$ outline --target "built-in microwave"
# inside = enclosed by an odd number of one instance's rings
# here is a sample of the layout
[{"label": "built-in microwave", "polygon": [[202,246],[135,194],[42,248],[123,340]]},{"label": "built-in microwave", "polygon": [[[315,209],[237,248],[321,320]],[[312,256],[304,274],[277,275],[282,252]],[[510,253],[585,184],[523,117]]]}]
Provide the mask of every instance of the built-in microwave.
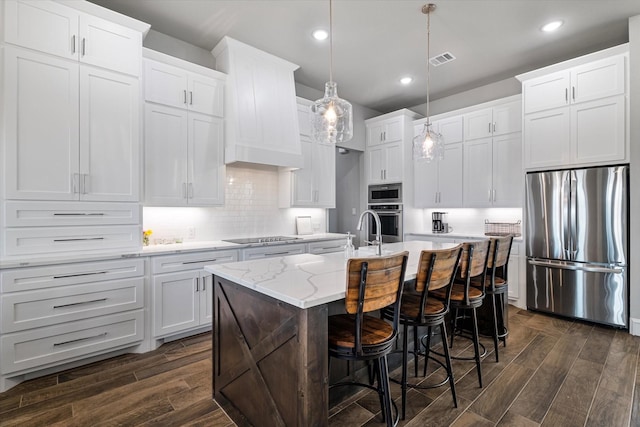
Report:
[{"label": "built-in microwave", "polygon": [[371,204],[383,203],[388,204],[402,204],[402,183],[395,183],[393,184],[389,184],[369,185],[368,190],[368,203]]}]

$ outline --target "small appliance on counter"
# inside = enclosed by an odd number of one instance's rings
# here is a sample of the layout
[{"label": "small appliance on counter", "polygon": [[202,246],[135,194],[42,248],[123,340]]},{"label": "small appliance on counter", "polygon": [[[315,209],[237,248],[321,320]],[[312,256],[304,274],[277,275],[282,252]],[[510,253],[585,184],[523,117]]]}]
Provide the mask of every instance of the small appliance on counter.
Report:
[{"label": "small appliance on counter", "polygon": [[448,233],[450,230],[448,222],[447,212],[432,212],[432,233]]}]

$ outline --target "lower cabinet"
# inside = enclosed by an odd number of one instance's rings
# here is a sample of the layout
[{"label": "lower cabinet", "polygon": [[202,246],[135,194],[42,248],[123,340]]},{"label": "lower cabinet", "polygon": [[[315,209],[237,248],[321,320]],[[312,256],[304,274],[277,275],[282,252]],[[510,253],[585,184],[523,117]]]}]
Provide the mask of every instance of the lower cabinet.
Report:
[{"label": "lower cabinet", "polygon": [[144,340],[144,260],[137,258],[111,260],[8,269],[0,271],[0,311],[1,315],[0,332],[0,371],[3,380],[21,375],[134,345]]},{"label": "lower cabinet", "polygon": [[307,253],[306,245],[302,243],[298,244],[280,244],[272,246],[264,246],[244,249],[242,252],[242,260],[252,260],[264,258],[284,256]]},{"label": "lower cabinet", "polygon": [[308,243],[308,248],[307,252],[311,254],[321,254],[337,252],[343,251],[346,244],[346,238],[340,239],[326,241],[312,242]]},{"label": "lower cabinet", "polygon": [[152,332],[154,338],[161,338],[211,324],[212,316],[213,285],[211,276],[203,270],[204,266],[218,263],[233,262],[238,260],[238,250],[226,250],[224,251],[212,251],[154,257],[151,262],[152,266],[152,303],[151,307],[153,323]]}]

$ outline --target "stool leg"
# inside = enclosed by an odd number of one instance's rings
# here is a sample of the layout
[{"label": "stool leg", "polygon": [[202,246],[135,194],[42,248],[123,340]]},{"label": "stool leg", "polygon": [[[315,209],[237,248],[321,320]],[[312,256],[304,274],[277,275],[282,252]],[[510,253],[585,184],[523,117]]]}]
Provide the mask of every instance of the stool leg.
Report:
[{"label": "stool leg", "polygon": [[456,306],[455,311],[455,312],[452,317],[452,324],[450,342],[450,348],[453,348],[453,345],[454,337],[456,333],[457,325],[458,313],[458,309]]},{"label": "stool leg", "polygon": [[504,299],[508,294],[506,290],[504,293],[500,294],[500,303],[498,304],[499,314],[498,319],[499,325],[499,331],[500,335],[503,335],[501,339],[502,339],[505,348],[506,346],[506,334],[507,332],[505,324]]},{"label": "stool leg", "polygon": [[493,339],[494,343],[495,361],[499,362],[498,346],[499,342],[498,333],[499,335],[498,328],[497,310],[496,303],[496,298],[499,296],[495,294],[491,294],[492,307],[493,319]]},{"label": "stool leg", "polygon": [[419,363],[418,358],[418,354],[420,347],[420,345],[418,339],[418,326],[414,324],[413,328],[414,348],[413,352],[414,358],[414,376],[417,377],[418,375]]},{"label": "stool leg", "polygon": [[[454,407],[458,408],[455,386],[455,382],[454,378],[449,350],[447,344],[443,345],[446,365],[447,374],[449,378],[449,382],[454,404]],[[445,324],[443,319],[443,323],[440,324],[441,336],[442,342],[445,343],[447,342],[447,336]],[[429,348],[427,351],[427,355],[428,357]]]},{"label": "stool leg", "polygon": [[380,358],[378,362],[379,370],[379,387],[381,390],[382,398],[384,402],[383,409],[383,415],[385,420],[388,427],[393,427],[394,423],[392,411],[391,396],[389,383],[388,370],[387,360],[386,355]]},{"label": "stool leg", "polygon": [[[432,327],[428,325],[427,332],[427,337],[425,353],[425,363],[423,373],[423,377],[426,377],[427,373],[428,358],[430,350],[431,344],[431,337]],[[446,342],[447,344],[447,340],[443,341],[443,347],[447,347]]]},{"label": "stool leg", "polygon": [[406,414],[406,404],[407,382],[407,375],[408,353],[408,324],[404,322],[403,329],[404,334],[403,341],[403,349],[402,372],[401,384],[402,394],[402,418],[404,421]]},{"label": "stool leg", "polygon": [[479,337],[477,321],[476,310],[475,308],[472,308],[472,316],[473,336],[472,334],[474,348],[476,365],[479,383],[480,388],[483,388],[482,379],[481,364],[479,348]]}]

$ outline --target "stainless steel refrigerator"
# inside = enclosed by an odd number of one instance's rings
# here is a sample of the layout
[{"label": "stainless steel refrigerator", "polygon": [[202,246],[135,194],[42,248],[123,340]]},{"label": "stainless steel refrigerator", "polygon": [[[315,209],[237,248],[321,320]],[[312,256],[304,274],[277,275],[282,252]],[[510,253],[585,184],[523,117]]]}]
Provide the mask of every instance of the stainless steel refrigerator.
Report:
[{"label": "stainless steel refrigerator", "polygon": [[527,308],[620,327],[628,328],[628,166],[613,166],[528,173],[526,177],[526,244],[527,266]]}]

